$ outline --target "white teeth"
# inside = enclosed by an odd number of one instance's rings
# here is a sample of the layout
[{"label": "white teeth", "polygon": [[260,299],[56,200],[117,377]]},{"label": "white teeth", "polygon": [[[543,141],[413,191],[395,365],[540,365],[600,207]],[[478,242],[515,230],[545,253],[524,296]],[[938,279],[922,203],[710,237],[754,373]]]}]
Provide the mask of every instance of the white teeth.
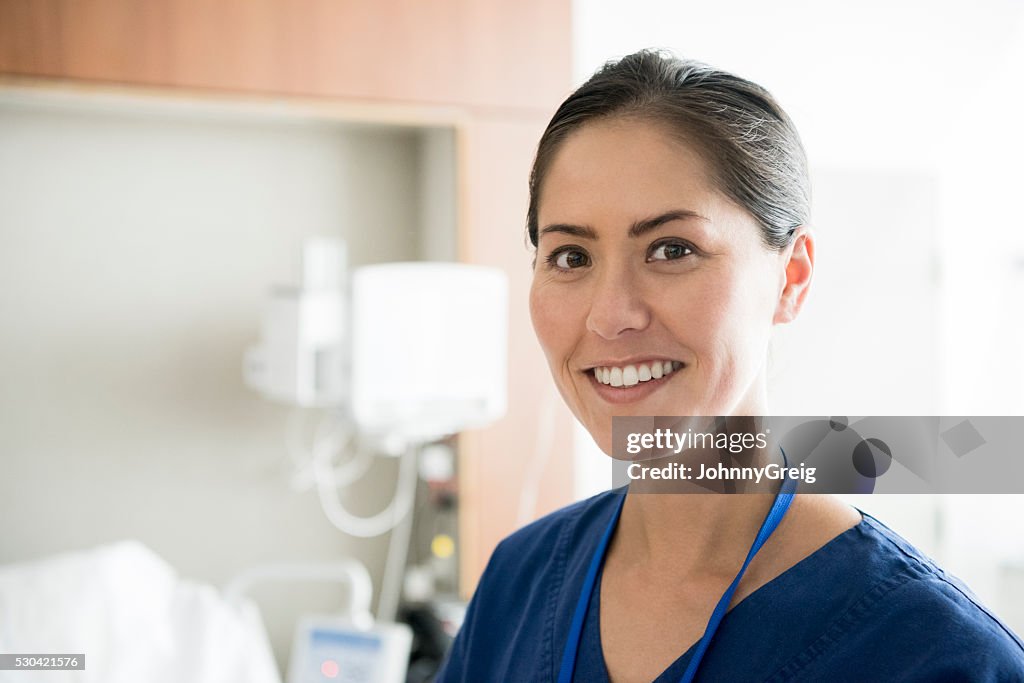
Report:
[{"label": "white teeth", "polygon": [[628,365],[624,367],[593,367],[594,377],[601,383],[615,387],[628,387],[655,379],[659,379],[682,367],[682,363],[678,361],[655,361],[648,364]]}]

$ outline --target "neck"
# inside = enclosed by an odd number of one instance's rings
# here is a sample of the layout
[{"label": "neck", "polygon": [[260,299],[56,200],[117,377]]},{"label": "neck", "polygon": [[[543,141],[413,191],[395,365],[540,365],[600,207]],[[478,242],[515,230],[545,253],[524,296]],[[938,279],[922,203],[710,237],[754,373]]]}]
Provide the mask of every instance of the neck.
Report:
[{"label": "neck", "polygon": [[[707,487],[669,485],[631,485],[610,550],[625,564],[653,572],[655,576],[671,576],[682,580],[701,575],[734,574],[745,557],[781,486],[779,481],[764,481],[757,485],[746,482],[735,482],[733,486],[719,482]],[[769,435],[766,449],[753,448],[745,452],[742,464],[755,467],[782,460],[781,450],[773,437]],[[722,461],[722,453],[692,451],[681,455],[681,460],[689,462],[695,472],[699,471],[696,462],[715,463]],[[749,432],[762,423],[737,417],[730,420],[732,426]],[[740,415],[766,415],[764,401],[753,410],[743,411]],[[708,489],[722,491],[747,491],[743,493],[707,493]]]},{"label": "neck", "polygon": [[659,576],[672,576],[683,579],[702,574],[733,574],[746,555],[775,497],[772,493],[746,494],[642,494],[630,493],[625,501],[618,529],[613,541],[615,554],[626,563],[645,567]]},{"label": "neck", "polygon": [[[648,493],[642,493],[644,486],[631,486],[618,526],[608,551],[625,564],[653,573],[654,577],[672,577],[685,581],[698,575],[726,574],[732,577],[750,550],[759,529],[773,503],[780,483],[776,482],[733,486],[719,482],[709,487],[718,490],[742,490],[749,493],[707,493],[708,486],[671,489],[656,485],[647,487]],[[768,399],[763,368],[750,392],[730,410],[732,427],[750,431],[758,423],[741,416],[768,416]],[[760,466],[781,460],[779,445],[770,436],[766,449],[753,449],[745,453],[745,466]],[[682,455],[691,465],[701,461],[707,464],[720,461],[720,453],[691,453]],[[676,426],[699,425],[701,419],[695,418]]]}]

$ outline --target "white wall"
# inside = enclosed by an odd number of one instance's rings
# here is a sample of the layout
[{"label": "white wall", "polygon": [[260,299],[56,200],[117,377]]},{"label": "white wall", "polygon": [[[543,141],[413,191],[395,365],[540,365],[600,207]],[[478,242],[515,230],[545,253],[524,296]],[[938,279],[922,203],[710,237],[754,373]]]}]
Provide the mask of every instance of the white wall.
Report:
[{"label": "white wall", "polygon": [[[1024,413],[1024,216],[1018,208],[1024,140],[1015,132],[1024,98],[1024,5],[1010,0],[834,3],[737,1],[725,3],[575,0],[575,79],[580,83],[606,60],[647,47],[663,47],[757,81],[774,93],[800,129],[811,162],[815,227],[820,245],[814,290],[799,322],[781,331],[773,352],[772,411],[781,414],[898,414],[995,415]],[[857,501],[958,573],[1019,631],[1024,631],[1024,614],[1007,600],[1021,592],[1024,496],[877,496]],[[604,468],[585,439],[581,439],[578,461]]]},{"label": "white wall", "polygon": [[[120,98],[0,91],[0,508],[0,564],[127,538],[139,538],[189,579],[221,585],[246,567],[263,562],[335,560],[352,554],[365,561],[376,578],[381,572],[387,539],[352,540],[329,525],[313,494],[289,490],[285,439],[286,407],[270,404],[242,385],[243,349],[257,341],[265,294],[272,284],[293,282],[301,240],[314,234],[346,237],[353,263],[414,259],[421,255],[420,207],[425,205],[435,258],[454,238],[437,246],[453,207],[451,131],[422,136],[409,129],[354,127],[269,113],[176,102],[145,104]],[[265,593],[268,623],[279,659],[285,662],[297,613],[330,611],[341,605],[342,590],[284,588]],[[377,466],[347,502],[362,515],[381,509],[392,491],[393,463]],[[421,178],[439,163],[441,181]]]}]

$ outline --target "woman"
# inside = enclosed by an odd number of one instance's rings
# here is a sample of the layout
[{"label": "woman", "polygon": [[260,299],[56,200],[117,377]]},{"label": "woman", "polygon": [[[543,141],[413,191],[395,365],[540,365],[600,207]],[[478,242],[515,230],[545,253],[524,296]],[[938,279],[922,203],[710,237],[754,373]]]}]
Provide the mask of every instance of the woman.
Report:
[{"label": "woman", "polygon": [[[765,90],[742,78],[646,50],[605,66],[562,104],[541,138],[530,182],[529,236],[537,251],[530,300],[533,323],[562,397],[605,452],[612,454],[612,415],[767,415],[766,351],[774,325],[794,321],[808,292],[814,265],[814,239],[808,228],[809,194],[805,156],[793,124]],[[438,681],[671,681],[688,680],[1024,680],[1024,645],[961,585],[879,521],[827,496],[792,495],[789,489],[770,495],[640,495],[613,490],[556,512],[516,532],[497,546]]]}]

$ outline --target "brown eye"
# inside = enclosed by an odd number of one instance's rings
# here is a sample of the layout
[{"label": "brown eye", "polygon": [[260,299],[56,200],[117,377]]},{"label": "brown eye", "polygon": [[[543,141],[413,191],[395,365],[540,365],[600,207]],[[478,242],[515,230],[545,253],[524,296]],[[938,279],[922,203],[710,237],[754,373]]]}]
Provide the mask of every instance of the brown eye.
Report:
[{"label": "brown eye", "polygon": [[589,265],[589,258],[586,253],[577,249],[565,249],[555,252],[549,256],[548,261],[557,268],[564,270],[574,269]]},{"label": "brown eye", "polygon": [[668,261],[680,259],[693,253],[693,249],[684,243],[678,242],[664,242],[654,245],[648,257],[648,261]]}]

